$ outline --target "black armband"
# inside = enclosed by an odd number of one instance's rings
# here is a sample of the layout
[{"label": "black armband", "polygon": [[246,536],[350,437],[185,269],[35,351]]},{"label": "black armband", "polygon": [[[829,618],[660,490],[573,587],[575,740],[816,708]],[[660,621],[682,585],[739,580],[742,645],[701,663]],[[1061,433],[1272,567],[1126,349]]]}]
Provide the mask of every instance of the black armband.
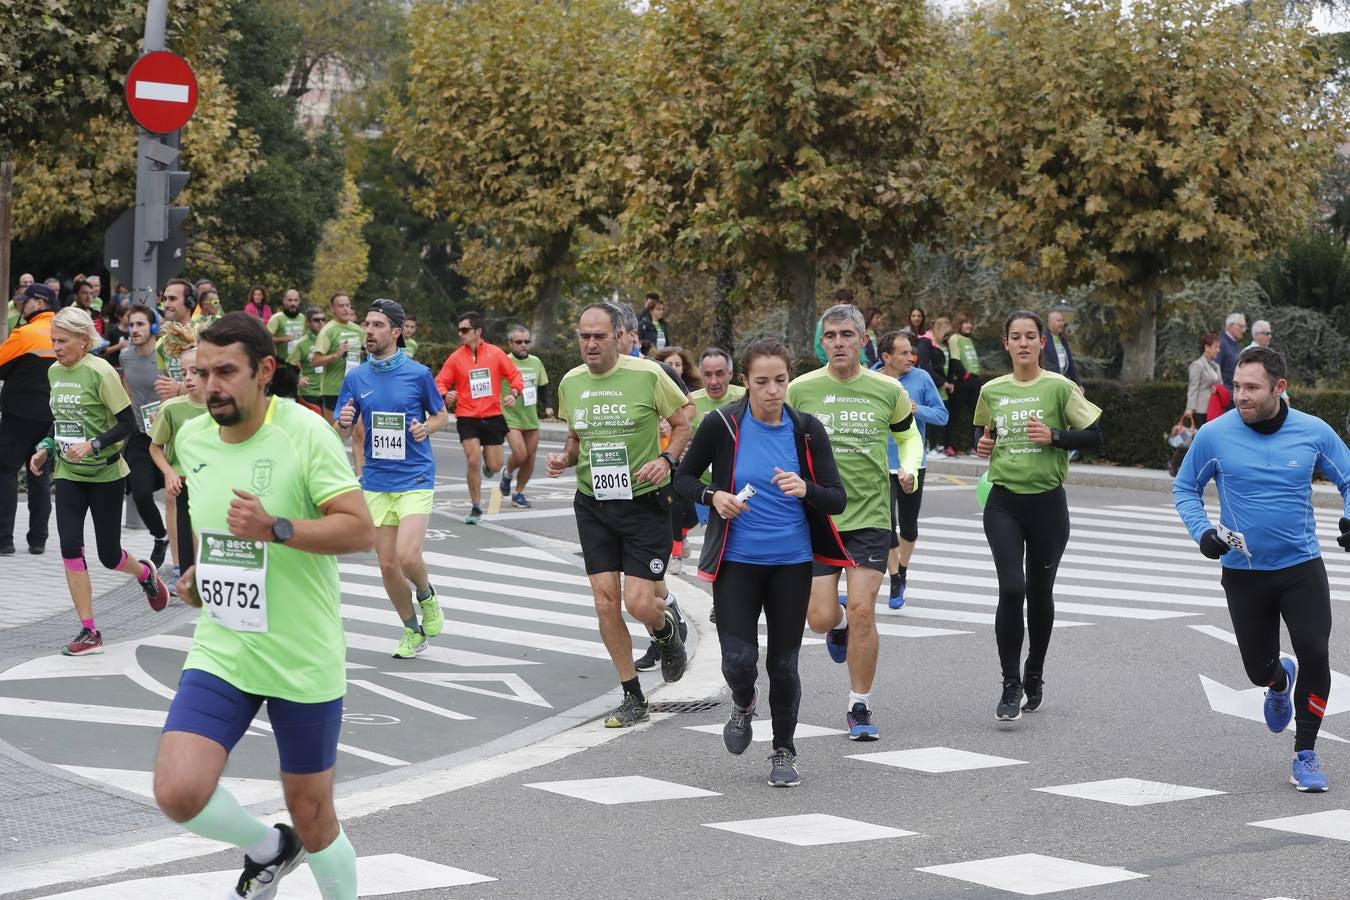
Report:
[{"label": "black armband", "polygon": [[1104,442],[1104,435],[1099,422],[1095,422],[1087,428],[1082,430],[1070,430],[1052,429],[1051,445],[1066,450],[1089,451],[1100,449]]},{"label": "black armband", "polygon": [[137,431],[131,405],[117,414],[115,423],[112,428],[96,437],[100,449],[125,439]]},{"label": "black armband", "polygon": [[914,422],[914,416],[912,412],[904,419],[899,422],[890,425],[890,431],[898,433],[906,431]]}]

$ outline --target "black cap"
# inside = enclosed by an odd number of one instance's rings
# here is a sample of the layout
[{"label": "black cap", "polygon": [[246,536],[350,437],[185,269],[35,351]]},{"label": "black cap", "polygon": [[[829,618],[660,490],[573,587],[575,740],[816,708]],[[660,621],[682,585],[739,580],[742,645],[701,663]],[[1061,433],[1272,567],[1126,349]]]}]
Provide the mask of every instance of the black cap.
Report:
[{"label": "black cap", "polygon": [[[381,313],[389,319],[391,327],[398,328],[401,333],[407,316],[401,304],[391,299],[380,298],[373,301],[368,311]],[[397,347],[406,347],[402,333],[397,337]]]},{"label": "black cap", "polygon": [[56,293],[44,284],[36,283],[30,285],[25,289],[24,294],[28,299],[38,299],[42,301],[46,309],[54,312],[59,311],[60,305]]}]

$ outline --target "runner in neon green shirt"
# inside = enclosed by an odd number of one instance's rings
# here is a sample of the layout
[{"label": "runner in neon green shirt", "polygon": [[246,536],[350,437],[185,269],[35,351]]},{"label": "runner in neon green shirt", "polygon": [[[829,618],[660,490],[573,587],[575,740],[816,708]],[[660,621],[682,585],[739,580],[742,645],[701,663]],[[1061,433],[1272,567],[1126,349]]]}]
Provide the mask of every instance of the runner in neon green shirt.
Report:
[{"label": "runner in neon green shirt", "polygon": [[[590,304],[580,314],[577,330],[583,364],[566,373],[559,385],[559,411],[570,427],[563,452],[547,454],[548,477],[557,478],[570,466],[576,465],[578,487],[574,507],[585,566],[591,581],[601,631],[625,695],[621,704],[605,720],[608,727],[627,727],[649,719],[648,704],[634,667],[631,638],[623,619],[623,609],[645,625],[661,647],[662,675],[669,683],[682,678],[688,658],[674,615],[657,596],[657,584],[663,579],[671,547],[670,507],[672,502],[671,475],[690,438],[691,411],[683,393],[655,362],[620,354],[636,340],[636,328],[626,329],[624,312],[612,304]],[[660,452],[659,428],[664,417],[673,429],[667,451]]]},{"label": "runner in neon green shirt", "polygon": [[[345,690],[345,651],[337,554],[370,551],[375,538],[371,517],[334,430],[300,405],[264,394],[276,366],[272,337],[255,317],[234,311],[202,333],[195,368],[207,394],[209,414],[189,421],[175,438],[177,456],[188,476],[191,515],[201,546],[196,562],[179,580],[179,595],[202,611],[162,735],[155,768],[156,798],[166,815],[196,834],[243,848],[246,862],[235,889],[240,897],[256,896],[307,859],[324,900],[357,900],[356,856],[335,815],[332,790]],[[278,748],[283,789],[294,824],[270,827],[245,811],[219,781],[235,743],[242,737],[264,701]]]},{"label": "runner in neon green shirt", "polygon": [[287,290],[283,297],[282,308],[273,314],[266,324],[267,329],[273,337],[276,352],[279,357],[286,358],[295,347],[296,343],[306,332],[306,321],[299,291],[293,288]]},{"label": "runner in neon green shirt", "polygon": [[[339,293],[334,296],[330,305],[331,320],[323,327],[316,338],[310,362],[316,368],[323,367],[320,383],[321,406],[331,419],[335,413],[335,403],[344,378],[361,364],[365,337],[361,326],[356,323],[351,299],[347,294]],[[357,440],[363,440],[363,435],[356,435]]]},{"label": "runner in neon green shirt", "polygon": [[[989,480],[993,483],[984,506],[984,526],[997,572],[999,588],[995,630],[1004,685],[995,718],[1007,722],[1039,708],[1043,697],[1043,671],[1054,620],[1053,587],[1070,530],[1067,500],[1062,484],[1066,476],[1069,450],[1091,450],[1101,447],[1100,409],[1085,399],[1079,387],[1061,375],[1042,370],[1040,363],[1047,332],[1039,315],[1026,310],[1014,312],[1005,322],[1003,343],[1012,358],[1013,372],[986,383],[975,406],[974,423],[983,432],[976,443],[977,455],[990,459]],[[1024,610],[1029,638],[1025,667],[1021,667]]]},{"label": "runner in neon green shirt", "polygon": [[40,476],[50,456],[57,456],[54,479],[57,526],[69,595],[81,622],[81,631],[61,652],[69,657],[103,653],[103,636],[96,626],[92,609],[92,590],[84,549],[85,517],[92,517],[99,560],[105,568],[133,575],[140,584],[152,609],[160,612],[168,602],[168,590],[150,563],[130,556],[120,544],[125,477],[130,470],[120,455],[126,438],[136,431],[135,414],[129,397],[114,369],[104,360],[86,352],[100,339],[88,312],[76,305],[58,311],[51,321],[51,340],[55,361],[48,369],[49,401],[54,420],[52,434],[38,443],[28,463],[31,474]]},{"label": "runner in neon green shirt", "polygon": [[900,456],[899,482],[905,493],[913,493],[924,450],[908,394],[897,380],[869,370],[860,365],[865,326],[860,310],[847,303],[829,308],[822,318],[822,342],[830,362],[824,367],[796,378],[788,387],[787,405],[816,417],[825,425],[848,499],[844,513],[832,518],[856,567],[848,569],[846,610],[842,609],[838,588],[840,568],[816,564],[807,624],[818,633],[824,633],[832,659],[849,664],[850,688],[846,719],[851,740],[871,741],[880,738],[870,704],[870,691],[875,677],[879,645],[875,621],[875,604],[891,547],[899,544],[891,525],[890,496],[889,435],[894,435]]},{"label": "runner in neon green shirt", "polygon": [[163,476],[175,579],[181,574],[184,558],[195,558],[195,549],[184,479],[185,473],[177,459],[175,437],[186,422],[206,412],[204,392],[194,373],[196,349],[192,347],[181,355],[188,394],[165,401],[156,413],[148,435],[151,442],[149,453],[150,457]]},{"label": "runner in neon green shirt", "polygon": [[[543,388],[549,384],[549,377],[541,359],[529,353],[532,336],[530,330],[523,325],[516,325],[508,333],[508,345],[515,364],[525,385],[517,402],[510,406],[503,402],[503,414],[508,427],[507,442],[511,451],[510,460],[504,465],[500,488],[502,496],[509,497],[514,506],[527,509],[533,506],[524,492],[533,473],[539,440],[539,412]],[[510,391],[510,385],[504,380],[501,387],[501,396],[504,402]],[[555,410],[546,406],[543,417],[551,418]],[[512,493],[513,473],[515,473],[515,489]]]},{"label": "runner in neon green shirt", "polygon": [[323,367],[315,367],[312,362],[314,344],[326,320],[326,315],[320,307],[310,306],[305,313],[307,329],[304,335],[298,339],[285,360],[299,369],[301,377],[301,382],[298,389],[299,396],[308,399],[316,405],[320,405]]}]

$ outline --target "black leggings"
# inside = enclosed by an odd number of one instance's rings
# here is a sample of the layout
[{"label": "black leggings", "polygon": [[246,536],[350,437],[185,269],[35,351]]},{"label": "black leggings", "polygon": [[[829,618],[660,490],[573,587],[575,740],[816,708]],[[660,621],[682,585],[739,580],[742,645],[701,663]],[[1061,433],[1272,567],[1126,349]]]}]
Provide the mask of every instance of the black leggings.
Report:
[{"label": "black leggings", "polygon": [[95,532],[99,561],[106,569],[115,569],[121,564],[124,554],[120,541],[125,486],[123,477],[105,482],[86,482],[58,477],[55,481],[55,502],[57,527],[62,557],[66,560],[84,559],[84,528],[86,513],[92,516]]},{"label": "black leggings", "polygon": [[1294,694],[1296,723],[1295,752],[1314,747],[1331,685],[1328,646],[1332,622],[1328,578],[1321,557],[1280,570],[1243,570],[1224,567],[1221,579],[1242,660],[1251,683],[1267,687],[1280,680],[1280,618],[1284,620],[1298,664],[1297,682]]},{"label": "black leggings", "polygon": [[193,530],[189,512],[187,484],[184,479],[181,491],[174,501],[176,505],[176,528],[181,570],[185,570],[196,563],[193,539]]},{"label": "black leggings", "polygon": [[915,476],[916,485],[913,493],[907,494],[900,487],[898,474],[890,475],[892,490],[892,524],[901,540],[915,542],[918,536],[918,519],[922,503],[923,489],[926,467],[921,467]]},{"label": "black leggings", "polygon": [[163,487],[163,477],[150,455],[150,440],[148,436],[138,431],[128,437],[123,454],[130,469],[127,485],[140,518],[152,536],[157,539],[163,539],[166,535],[166,528],[154,498],[155,491]]},{"label": "black leggings", "polygon": [[722,671],[736,703],[745,706],[753,699],[758,670],[758,624],[762,609],[768,629],[766,661],[774,748],[795,751],[794,737],[801,691],[798,662],[812,581],[812,562],[783,565],[759,565],[724,561],[714,584],[714,604],[722,656]]},{"label": "black leggings", "polygon": [[1023,617],[1024,601],[1026,621],[1030,633],[1026,669],[1037,674],[1042,672],[1054,621],[1053,590],[1058,567],[1069,537],[1070,530],[1066,495],[1062,486],[1037,494],[1017,494],[995,484],[990,491],[983,515],[984,530],[994,559],[999,585],[999,596],[995,622],[995,631],[1003,680],[1021,680],[1020,656],[1024,633]]}]

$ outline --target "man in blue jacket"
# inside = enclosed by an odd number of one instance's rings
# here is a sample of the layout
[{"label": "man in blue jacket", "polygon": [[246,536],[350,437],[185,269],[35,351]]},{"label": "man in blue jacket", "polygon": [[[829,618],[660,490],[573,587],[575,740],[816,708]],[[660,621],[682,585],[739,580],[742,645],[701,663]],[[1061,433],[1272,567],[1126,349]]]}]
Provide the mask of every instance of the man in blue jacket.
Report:
[{"label": "man in blue jacket", "polygon": [[[893,546],[888,559],[890,578],[889,608],[898,609],[904,607],[907,571],[918,536],[917,523],[922,501],[923,484],[926,471],[926,455],[920,462],[914,491],[907,495],[898,484],[899,459],[897,446],[892,435],[888,447],[889,466],[891,473]],[[909,334],[899,331],[885,333],[878,341],[881,372],[898,379],[909,395],[914,416],[926,447],[926,424],[946,425],[949,413],[931,376],[927,371],[914,365],[916,359]]]},{"label": "man in blue jacket", "polygon": [[[1312,501],[1312,477],[1318,468],[1337,485],[1345,502],[1337,544],[1350,551],[1350,451],[1331,427],[1318,418],[1292,409],[1280,398],[1287,385],[1284,358],[1269,347],[1251,347],[1237,356],[1233,390],[1239,414],[1212,419],[1197,435],[1172,485],[1175,505],[1189,533],[1207,557],[1221,560],[1221,579],[1242,660],[1252,683],[1266,687],[1265,718],[1270,731],[1281,733],[1296,719],[1291,781],[1300,792],[1322,792],[1329,787],[1314,750],[1331,683],[1328,647],[1331,623],[1329,586],[1317,536]],[[1219,525],[1212,525],[1204,509],[1203,492],[1211,478],[1216,482],[1220,504]],[[1295,658],[1280,658],[1280,619],[1287,625]]]}]

